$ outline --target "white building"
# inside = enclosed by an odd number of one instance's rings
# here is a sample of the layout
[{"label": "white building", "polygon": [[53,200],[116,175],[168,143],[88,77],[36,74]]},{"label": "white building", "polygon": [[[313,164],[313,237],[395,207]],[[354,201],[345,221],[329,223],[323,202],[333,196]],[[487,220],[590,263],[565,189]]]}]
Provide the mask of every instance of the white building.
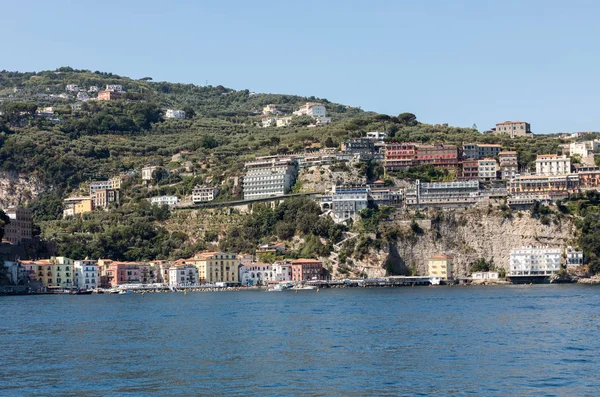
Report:
[{"label": "white building", "polygon": [[88,90],[88,92],[99,92],[99,87],[95,86],[90,86]]},{"label": "white building", "polygon": [[161,168],[160,166],[147,166],[142,168],[142,180],[146,182],[151,181],[152,179],[153,172]]},{"label": "white building", "polygon": [[250,199],[261,198],[284,195],[289,192],[295,181],[298,172],[298,168],[296,159],[288,156],[267,156],[265,157],[260,157],[253,161],[245,164],[246,174],[243,179],[243,193],[244,199]]},{"label": "white building", "polygon": [[184,265],[182,266],[173,266],[169,268],[169,286],[175,287],[188,286],[193,286],[199,284],[198,270],[195,266],[191,265]]},{"label": "white building", "polygon": [[327,117],[322,116],[318,117],[315,117],[315,124],[318,125],[328,124],[332,121],[331,117]]},{"label": "white building", "polygon": [[491,180],[496,179],[497,172],[498,168],[498,165],[495,159],[486,158],[478,161],[478,175],[479,179],[484,180]]},{"label": "white building", "polygon": [[[337,223],[356,218],[356,217],[360,211],[368,207],[369,190],[370,192],[369,186],[338,186],[334,185],[332,190],[331,203],[329,207],[333,220]],[[324,209],[328,209],[325,201],[322,205]]]},{"label": "white building", "polygon": [[240,266],[239,271],[239,279],[242,286],[251,285],[262,285],[268,281],[274,280],[274,276],[272,266],[268,264],[257,262],[255,262],[248,265],[244,265]]},{"label": "white building", "polygon": [[566,263],[567,267],[575,267],[582,266],[583,264],[583,252],[581,251],[576,251],[571,247],[567,247],[566,252]]},{"label": "white building", "polygon": [[277,117],[271,116],[266,116],[262,118],[262,126],[263,128],[267,128],[277,124]]},{"label": "white building", "polygon": [[549,248],[523,247],[523,248],[511,250],[510,257],[510,265],[509,274],[512,276],[549,275],[555,274],[560,269],[562,249],[558,248]]},{"label": "white building", "polygon": [[293,114],[297,116],[301,116],[306,115],[314,118],[321,117],[326,117],[326,109],[324,105],[320,103],[307,102],[307,103],[301,106],[299,110],[295,111]]},{"label": "white building", "polygon": [[106,91],[124,92],[122,85],[118,85],[115,84],[111,85],[106,85]]},{"label": "white building", "polygon": [[278,117],[276,120],[276,126],[279,127],[286,127],[292,124],[292,120],[293,120],[292,116],[288,116],[284,117]]},{"label": "white building", "polygon": [[273,263],[272,267],[273,275],[273,280],[283,282],[288,281],[292,281],[292,266],[291,261],[280,261]]},{"label": "white building", "polygon": [[387,134],[384,132],[377,131],[373,131],[371,132],[367,132],[367,139],[370,139],[380,141],[385,140],[383,139],[387,138]]},{"label": "white building", "polygon": [[580,156],[582,159],[592,154],[600,148],[600,144],[596,141],[591,140],[593,141],[576,142],[569,144],[569,153],[571,156],[576,155]]},{"label": "white building", "polygon": [[70,85],[66,85],[66,91],[77,92],[81,91],[80,90],[80,88],[75,84],[68,84]]},{"label": "white building", "polygon": [[551,176],[561,175],[565,175],[571,173],[571,162],[570,158],[565,155],[560,156],[553,154],[545,154],[543,155],[537,155],[536,164],[536,175]]},{"label": "white building", "polygon": [[82,91],[77,93],[77,100],[84,102],[88,101],[90,99],[88,94],[86,92]]},{"label": "white building", "polygon": [[473,272],[471,276],[473,280],[496,280],[500,277],[498,272],[490,271],[487,272]]},{"label": "white building", "polygon": [[276,105],[272,104],[268,104],[263,108],[262,113],[264,115],[277,114],[281,114],[281,113],[276,107]]},{"label": "white building", "polygon": [[164,205],[171,206],[175,206],[178,202],[179,201],[177,196],[168,196],[164,195],[166,196],[160,196],[152,197],[151,200],[151,204],[160,206]]},{"label": "white building", "polygon": [[185,111],[181,110],[169,109],[167,109],[165,114],[165,118],[172,119],[170,118],[179,119],[185,119],[186,115]]},{"label": "white building", "polygon": [[19,283],[27,278],[27,269],[20,262],[8,261],[4,261],[0,266],[3,266],[5,270],[4,270],[10,284],[13,285],[18,285]]},{"label": "white building", "polygon": [[113,181],[111,180],[106,180],[102,181],[94,181],[90,182],[89,190],[90,196],[94,196],[94,194],[98,191],[102,190],[113,189]]},{"label": "white building", "polygon": [[79,289],[83,290],[87,290],[96,289],[98,285],[99,274],[98,273],[98,266],[97,261],[91,260],[77,260],[73,263],[75,276],[74,279],[75,286]]},{"label": "white building", "polygon": [[211,186],[206,186],[196,185],[192,191],[191,198],[192,202],[197,203],[211,201],[217,197],[219,192],[218,188]]}]

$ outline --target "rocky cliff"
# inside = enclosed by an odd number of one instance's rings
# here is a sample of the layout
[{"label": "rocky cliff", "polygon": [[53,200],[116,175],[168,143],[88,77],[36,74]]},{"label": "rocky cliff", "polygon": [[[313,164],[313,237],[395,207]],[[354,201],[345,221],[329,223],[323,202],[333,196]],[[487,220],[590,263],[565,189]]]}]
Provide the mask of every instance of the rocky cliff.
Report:
[{"label": "rocky cliff", "polygon": [[24,205],[44,192],[46,188],[37,178],[14,174],[12,173],[0,172],[0,208],[4,208],[17,205]]}]

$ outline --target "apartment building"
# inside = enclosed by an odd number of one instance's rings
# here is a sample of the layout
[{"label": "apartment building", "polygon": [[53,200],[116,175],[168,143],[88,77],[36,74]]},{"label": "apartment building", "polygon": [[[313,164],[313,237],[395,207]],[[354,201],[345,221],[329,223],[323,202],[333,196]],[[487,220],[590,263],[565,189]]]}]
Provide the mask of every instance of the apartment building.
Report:
[{"label": "apartment building", "polygon": [[452,257],[446,255],[440,254],[431,257],[428,261],[428,275],[431,277],[435,277],[439,278],[443,280],[449,280],[453,279],[453,266]]},{"label": "apartment building", "polygon": [[560,248],[536,247],[521,247],[523,248],[510,250],[510,259],[509,276],[515,276],[550,275],[554,274],[560,270],[562,250]]},{"label": "apartment building", "polygon": [[354,155],[358,155],[360,160],[366,161],[367,160],[372,159],[376,151],[375,142],[373,139],[365,138],[358,138],[354,139],[351,139],[342,143],[341,148],[342,151],[348,154]]},{"label": "apartment building", "polygon": [[568,246],[565,251],[566,263],[567,268],[572,267],[578,267],[583,265],[584,264],[583,257],[583,252],[581,251],[574,250],[572,246]]},{"label": "apartment building", "polygon": [[543,154],[537,155],[536,162],[536,175],[543,175],[547,176],[564,175],[571,173],[571,162],[570,158],[565,155],[560,156],[553,154]]},{"label": "apartment building", "polygon": [[532,136],[530,128],[530,124],[522,121],[507,121],[505,122],[497,123],[495,131],[496,134],[500,134],[507,135],[512,138],[517,137],[521,137]]},{"label": "apartment building", "polygon": [[78,215],[90,212],[93,210],[93,199],[90,197],[71,197],[63,200],[64,205],[63,210],[63,217],[66,217]]},{"label": "apartment building", "polygon": [[595,167],[582,167],[577,170],[577,174],[579,178],[579,188],[583,190],[594,189],[600,186],[600,167],[593,166]]},{"label": "apartment building", "polygon": [[104,190],[99,190],[95,192],[92,198],[93,202],[93,207],[95,208],[108,209],[111,204],[119,204],[120,197],[119,190],[113,189],[102,189]]},{"label": "apartment building", "polygon": [[76,260],[73,262],[74,274],[74,285],[79,289],[83,290],[87,290],[96,289],[99,283],[99,279],[98,266],[97,261],[85,259],[86,260]]},{"label": "apartment building", "polygon": [[458,167],[460,163],[458,159],[458,150],[457,146],[453,145],[436,144],[432,145],[423,145],[412,143],[390,143],[385,145],[385,153],[384,164],[386,169],[391,171],[404,169],[411,166],[430,164],[439,167]]},{"label": "apartment building", "polygon": [[518,173],[518,160],[516,151],[502,151],[498,154],[499,162],[499,166],[500,176],[502,180],[510,180],[514,178]]},{"label": "apartment building", "polygon": [[291,261],[278,261],[273,263],[272,267],[273,273],[273,280],[281,282],[284,281],[292,281],[292,265]]},{"label": "apartment building", "polygon": [[141,282],[140,271],[139,264],[134,262],[116,262],[110,261],[107,263],[106,274],[107,287],[112,287],[125,284],[137,284]]},{"label": "apartment building", "polygon": [[579,185],[579,175],[575,174],[570,175],[550,176],[540,176],[536,175],[528,176],[522,176],[518,175],[508,183],[508,193],[513,196],[520,197],[526,196],[531,197],[535,197],[545,199],[557,199],[567,197],[569,193],[574,193],[578,191]]},{"label": "apartment building", "polygon": [[186,262],[194,265],[198,270],[199,283],[210,283],[223,282],[231,284],[239,284],[239,271],[238,273],[239,261],[236,254],[221,252],[199,252],[192,258],[186,260]]},{"label": "apartment building", "polygon": [[97,101],[107,101],[116,100],[120,99],[122,95],[121,92],[115,91],[104,90],[99,92],[98,93]]},{"label": "apartment building", "polygon": [[204,185],[196,185],[192,191],[191,198],[192,202],[196,203],[212,201],[218,196],[219,190],[217,187],[210,186]]},{"label": "apartment building", "polygon": [[28,209],[16,207],[12,207],[3,210],[10,220],[10,222],[4,226],[4,235],[3,239],[12,244],[20,244],[32,240],[33,236],[33,231],[32,212]]},{"label": "apartment building", "polygon": [[158,196],[152,197],[150,201],[152,205],[163,206],[163,205],[170,206],[176,206],[179,200],[177,196],[170,196],[164,195],[166,196]]},{"label": "apartment building", "polygon": [[179,287],[199,285],[200,281],[198,273],[198,269],[193,265],[189,264],[179,264],[175,266],[171,266],[168,270],[168,285],[172,287]]},{"label": "apartment building", "polygon": [[295,181],[298,171],[297,159],[287,156],[267,156],[265,157],[260,157],[251,162],[245,163],[246,173],[243,179],[243,193],[244,199],[253,199],[284,195],[289,192]]},{"label": "apartment building", "polygon": [[186,115],[185,111],[181,110],[171,109],[167,109],[165,113],[165,118],[170,119],[185,119]]},{"label": "apartment building", "polygon": [[451,182],[444,182],[422,183],[418,179],[414,185],[406,190],[404,201],[406,206],[427,207],[445,207],[462,206],[474,204],[483,199],[480,194],[479,181],[475,180],[471,180]]},{"label": "apartment building", "polygon": [[333,220],[337,223],[356,218],[356,217],[360,211],[367,208],[368,204],[370,189],[366,186],[341,185],[341,186],[334,185],[332,190],[331,203],[330,209]]},{"label": "apartment building", "polygon": [[326,110],[325,106],[321,103],[307,102],[298,109],[297,111],[293,112],[294,115],[299,116],[309,116],[313,118],[326,117]]},{"label": "apartment building", "polygon": [[275,280],[275,276],[272,267],[272,265],[258,262],[254,262],[246,265],[241,265],[239,268],[239,278],[241,285],[245,286],[252,285],[264,285],[266,282]]},{"label": "apartment building", "polygon": [[478,161],[478,178],[483,181],[491,181],[497,178],[498,165],[496,160],[492,158],[485,158]]},{"label": "apartment building", "polygon": [[323,269],[322,262],[314,259],[296,259],[291,262],[292,274],[292,281],[324,280],[325,276]]},{"label": "apartment building", "polygon": [[479,160],[465,160],[460,164],[462,164],[461,171],[461,179],[479,179]]}]

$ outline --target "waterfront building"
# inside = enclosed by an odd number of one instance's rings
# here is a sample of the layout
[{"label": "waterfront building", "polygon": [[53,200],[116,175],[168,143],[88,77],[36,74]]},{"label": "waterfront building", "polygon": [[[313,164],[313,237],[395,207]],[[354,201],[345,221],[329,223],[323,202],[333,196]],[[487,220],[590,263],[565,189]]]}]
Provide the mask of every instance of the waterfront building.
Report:
[{"label": "waterfront building", "polygon": [[186,115],[185,111],[181,110],[171,109],[167,109],[165,114],[165,118],[170,119],[185,119]]},{"label": "waterfront building", "polygon": [[308,102],[303,105],[297,111],[293,112],[294,115],[299,116],[309,116],[313,118],[322,117],[326,117],[326,110],[325,106],[321,103]]},{"label": "waterfront building", "polygon": [[112,287],[125,284],[137,284],[141,282],[139,263],[133,262],[118,262],[110,261],[106,269],[107,287]]},{"label": "waterfront building", "polygon": [[489,271],[485,272],[473,272],[471,276],[473,280],[495,280],[499,279],[499,273],[494,271]]},{"label": "waterfront building", "polygon": [[497,122],[495,132],[496,134],[500,134],[507,135],[512,138],[517,137],[521,137],[532,136],[533,134],[531,133],[530,124],[522,121],[508,121],[504,122],[498,123]]},{"label": "waterfront building", "polygon": [[267,281],[271,281],[275,279],[273,271],[272,266],[265,263],[255,262],[247,265],[240,266],[239,271],[239,279],[242,286],[253,285],[264,285]]},{"label": "waterfront building", "polygon": [[443,207],[462,206],[474,204],[482,200],[479,187],[479,181],[474,180],[450,182],[444,182],[422,183],[418,179],[413,186],[406,190],[404,201],[406,206],[437,207]]},{"label": "waterfront building", "polygon": [[537,155],[536,164],[536,175],[552,176],[561,175],[565,175],[571,173],[571,162],[570,158],[565,155],[560,156],[553,154],[541,154]]},{"label": "waterfront building", "polygon": [[483,181],[488,181],[495,180],[497,176],[498,166],[496,160],[492,158],[485,158],[478,161],[478,178]]},{"label": "waterfront building", "polygon": [[566,265],[568,268],[571,267],[578,267],[583,265],[583,252],[574,250],[573,247],[569,246],[565,251],[566,251]]},{"label": "waterfront building", "polygon": [[173,287],[192,286],[199,284],[198,269],[193,265],[184,263],[176,266],[171,266],[168,270],[168,285]]},{"label": "waterfront building", "polygon": [[192,258],[186,260],[187,263],[190,263],[197,267],[198,271],[198,275],[200,283],[210,283],[223,282],[233,284],[239,284],[238,271],[239,265],[239,261],[236,254],[232,253],[218,252],[199,252]]},{"label": "waterfront building", "polygon": [[5,213],[11,221],[4,226],[4,235],[3,239],[12,244],[20,244],[26,242],[31,241],[33,237],[33,231],[32,212],[28,209],[17,207],[11,207],[4,210]]},{"label": "waterfront building", "polygon": [[436,255],[430,258],[428,262],[428,275],[431,277],[437,277],[443,280],[451,280],[453,277],[453,266],[452,257],[446,255],[440,254],[441,255]]},{"label": "waterfront building", "polygon": [[502,180],[510,180],[514,178],[518,173],[518,160],[516,151],[503,151],[498,154],[500,175]]},{"label": "waterfront building", "polygon": [[219,190],[217,187],[210,186],[204,185],[196,185],[193,189],[191,194],[191,198],[192,202],[196,203],[212,201],[218,196]]},{"label": "waterfront building", "polygon": [[119,190],[113,189],[102,189],[104,190],[99,190],[95,192],[92,198],[93,202],[93,208],[108,209],[111,204],[119,204]]},{"label": "waterfront building", "polygon": [[292,281],[292,261],[278,261],[272,264],[273,280],[276,281],[283,282],[288,281]]},{"label": "waterfront building", "polygon": [[169,206],[176,206],[179,200],[177,196],[156,196],[151,198],[151,204],[154,205],[160,206],[164,205]]},{"label": "waterfront building", "polygon": [[8,283],[11,285],[17,285],[24,282],[28,281],[28,275],[27,271],[21,262],[17,261],[4,261],[0,263],[0,266],[4,267],[4,274],[8,279]]},{"label": "waterfront building", "polygon": [[97,289],[99,280],[98,266],[97,261],[85,259],[86,260],[76,260],[73,262],[75,287],[82,290],[86,290]]},{"label": "waterfront building", "polygon": [[512,276],[550,275],[555,274],[560,269],[561,261],[561,256],[562,250],[558,248],[538,247],[525,247],[518,249],[512,249],[510,253],[510,263],[509,274]]},{"label": "waterfront building", "polygon": [[325,280],[325,275],[323,269],[322,262],[314,259],[296,259],[291,262],[292,274],[292,280],[295,281],[321,280]]},{"label": "waterfront building", "polygon": [[237,256],[239,264],[242,265],[248,265],[254,262],[254,255],[250,254],[238,254]]},{"label": "waterfront building", "polygon": [[259,158],[245,164],[246,173],[243,179],[243,195],[245,200],[263,198],[283,195],[289,192],[295,181],[298,171],[298,167],[296,159],[289,156],[268,156]]}]

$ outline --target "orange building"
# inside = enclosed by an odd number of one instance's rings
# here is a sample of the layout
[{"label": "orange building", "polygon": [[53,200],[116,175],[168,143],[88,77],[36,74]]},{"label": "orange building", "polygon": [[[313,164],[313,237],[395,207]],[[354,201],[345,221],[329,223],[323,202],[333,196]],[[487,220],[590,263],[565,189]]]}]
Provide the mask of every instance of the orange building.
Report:
[{"label": "orange building", "polygon": [[115,100],[120,99],[122,94],[121,93],[116,91],[105,90],[100,92],[99,91],[97,100],[100,101],[104,101]]},{"label": "orange building", "polygon": [[292,281],[319,280],[325,280],[323,269],[322,262],[317,260],[311,259],[298,259],[291,262],[292,268]]}]

